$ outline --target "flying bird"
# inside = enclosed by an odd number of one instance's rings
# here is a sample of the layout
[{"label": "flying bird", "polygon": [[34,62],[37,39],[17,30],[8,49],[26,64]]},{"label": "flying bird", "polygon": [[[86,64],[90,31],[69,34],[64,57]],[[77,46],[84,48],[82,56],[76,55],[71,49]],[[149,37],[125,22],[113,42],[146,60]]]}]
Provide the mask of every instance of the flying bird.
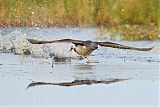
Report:
[{"label": "flying bird", "polygon": [[58,40],[48,41],[41,41],[33,39],[27,39],[30,43],[35,44],[40,44],[55,43],[71,43],[75,44],[75,48],[71,47],[71,50],[73,50],[78,54],[87,59],[88,59],[87,63],[88,62],[90,62],[90,60],[88,58],[88,57],[92,52],[98,48],[98,45],[101,46],[114,48],[123,49],[135,50],[140,51],[149,51],[153,49],[155,47],[147,48],[139,48],[127,46],[111,42],[94,42],[89,40],[85,41],[81,40],[65,39]]}]

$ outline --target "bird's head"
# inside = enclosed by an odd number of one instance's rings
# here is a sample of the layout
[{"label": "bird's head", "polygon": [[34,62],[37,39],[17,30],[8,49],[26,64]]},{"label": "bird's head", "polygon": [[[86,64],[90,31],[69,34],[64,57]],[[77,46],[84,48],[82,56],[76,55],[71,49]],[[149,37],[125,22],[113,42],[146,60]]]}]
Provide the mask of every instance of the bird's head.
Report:
[{"label": "bird's head", "polygon": [[88,47],[92,50],[94,50],[98,48],[98,44],[97,44],[93,42],[88,40],[89,41],[85,41],[84,44],[84,45]]}]

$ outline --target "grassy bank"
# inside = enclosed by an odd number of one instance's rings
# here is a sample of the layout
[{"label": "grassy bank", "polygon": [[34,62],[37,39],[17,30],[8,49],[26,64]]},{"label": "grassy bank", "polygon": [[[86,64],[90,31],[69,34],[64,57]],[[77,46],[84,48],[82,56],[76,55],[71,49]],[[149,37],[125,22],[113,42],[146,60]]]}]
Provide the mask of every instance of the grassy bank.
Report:
[{"label": "grassy bank", "polygon": [[124,40],[160,40],[160,0],[0,0],[0,27],[6,27],[10,26],[13,27],[22,27],[26,26],[31,27],[35,26],[42,27],[65,27],[69,26],[70,27],[94,27],[107,28],[114,34],[118,32]]},{"label": "grassy bank", "polygon": [[142,24],[146,26],[149,26],[151,22],[160,27],[160,0],[1,0],[0,5],[0,21],[1,27],[6,26],[56,26],[60,27],[71,26],[106,26],[115,27],[121,24],[128,24],[132,23],[137,24]]},{"label": "grassy bank", "polygon": [[110,37],[111,35],[110,39],[113,40],[117,40],[117,35],[120,35],[119,38],[120,36],[119,40],[130,40],[134,41],[139,40],[160,40],[160,29],[156,26],[153,24],[152,24],[149,26],[145,26],[134,24],[131,25],[127,24],[122,24],[124,25],[120,25],[116,28],[111,28],[107,29],[102,27],[103,28],[97,28],[97,30],[100,34],[100,36],[96,38],[107,38],[104,35],[110,32]]}]

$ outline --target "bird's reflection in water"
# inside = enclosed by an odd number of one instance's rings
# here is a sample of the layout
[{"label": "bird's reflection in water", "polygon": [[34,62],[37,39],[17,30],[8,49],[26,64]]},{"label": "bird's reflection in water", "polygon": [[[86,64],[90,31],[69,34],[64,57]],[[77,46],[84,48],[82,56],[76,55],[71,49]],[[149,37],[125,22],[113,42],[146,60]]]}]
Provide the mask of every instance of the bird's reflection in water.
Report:
[{"label": "bird's reflection in water", "polygon": [[[44,86],[48,85],[55,86],[55,85],[59,86],[63,86],[67,87],[74,86],[86,85],[99,84],[109,84],[117,82],[120,82],[125,80],[127,79],[114,78],[110,78],[106,77],[102,79],[103,78],[97,77],[96,68],[97,65],[95,64],[81,63],[83,64],[75,64],[73,70],[74,68],[74,71],[73,75],[74,79],[73,81],[57,82],[46,82],[42,81],[38,82],[33,82],[28,85],[27,88],[39,86]],[[58,63],[60,62],[64,62],[65,63],[69,61],[68,57],[67,59],[65,59],[55,58],[54,61]]]},{"label": "bird's reflection in water", "polygon": [[83,60],[84,58],[80,56],[74,58],[68,57],[63,57],[61,58],[57,57],[53,57],[53,62],[56,63],[71,63],[71,60],[74,59],[79,60]]},{"label": "bird's reflection in water", "polygon": [[74,74],[74,79],[73,81],[69,81],[57,83],[53,82],[34,82],[30,83],[27,87],[28,88],[39,86],[44,86],[48,85],[55,86],[53,85],[62,86],[68,87],[73,86],[87,85],[98,84],[109,84],[117,82],[120,82],[128,79],[112,78],[107,78],[107,77],[102,79],[98,78],[97,80],[97,77],[96,72],[93,70],[95,65],[85,64],[80,64],[82,65],[78,64],[80,65],[75,65],[76,70],[77,69]]},{"label": "bird's reflection in water", "polygon": [[127,79],[108,79],[106,80],[76,80],[69,82],[55,83],[53,83],[49,82],[51,83],[47,82],[33,82],[28,85],[27,88],[29,88],[37,86],[47,85],[51,85],[66,86],[67,87],[72,86],[85,85],[98,84],[102,83],[100,84],[107,84],[123,81]]},{"label": "bird's reflection in water", "polygon": [[78,70],[82,70],[89,71],[94,69],[95,65],[87,64],[77,64],[79,65],[75,65],[75,69]]},{"label": "bird's reflection in water", "polygon": [[87,79],[91,80],[95,80],[97,76],[96,77],[96,73],[93,69],[95,68],[95,65],[87,64],[77,64],[79,65],[74,65],[74,67],[75,71],[73,77],[74,75],[75,80],[89,80]]},{"label": "bird's reflection in water", "polygon": [[55,63],[62,63],[71,62],[71,58],[62,58],[54,57],[53,60]]}]

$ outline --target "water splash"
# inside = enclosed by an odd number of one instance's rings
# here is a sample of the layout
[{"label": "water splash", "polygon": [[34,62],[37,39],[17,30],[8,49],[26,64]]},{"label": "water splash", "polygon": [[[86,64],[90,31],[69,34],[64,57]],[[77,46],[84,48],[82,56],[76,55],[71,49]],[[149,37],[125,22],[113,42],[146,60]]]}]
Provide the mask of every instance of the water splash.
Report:
[{"label": "water splash", "polygon": [[[14,30],[16,31],[12,31],[12,32],[2,36],[0,36],[0,52],[5,52],[17,54],[22,54],[26,55],[30,54],[34,57],[47,58],[52,57],[52,56],[61,58],[70,57],[74,58],[79,57],[79,55],[73,51],[70,51],[70,48],[74,45],[72,44],[44,44],[38,45],[29,43],[27,39],[28,38],[30,38],[30,36],[21,32],[22,31]],[[39,39],[39,36],[38,38],[34,37],[34,38]]]}]

